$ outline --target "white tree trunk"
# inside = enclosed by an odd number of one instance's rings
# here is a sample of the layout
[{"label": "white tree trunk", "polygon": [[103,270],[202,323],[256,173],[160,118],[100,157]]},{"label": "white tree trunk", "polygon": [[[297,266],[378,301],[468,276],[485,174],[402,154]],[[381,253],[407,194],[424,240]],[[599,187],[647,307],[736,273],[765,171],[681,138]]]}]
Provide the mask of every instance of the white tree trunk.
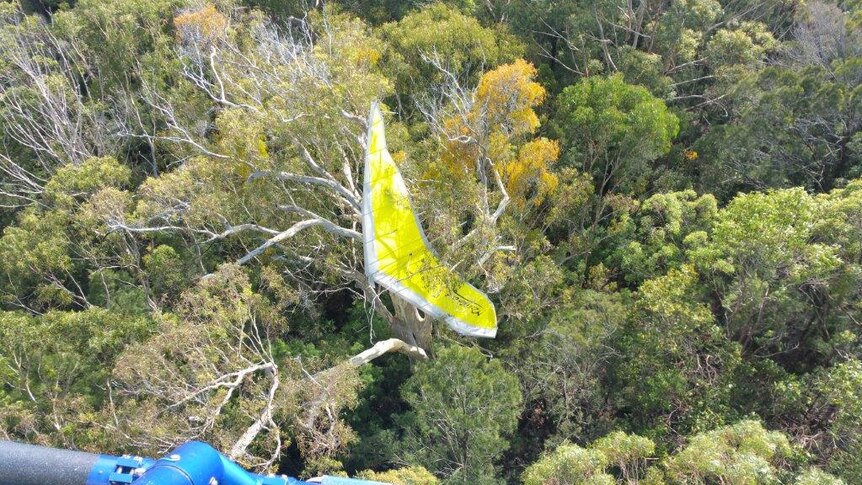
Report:
[{"label": "white tree trunk", "polygon": [[[396,295],[394,293],[390,293],[395,310],[395,321],[392,325],[392,330],[396,337],[411,345],[416,346],[429,353],[432,340],[432,319],[428,318],[421,314],[412,304]],[[410,360],[414,360],[413,355]]]}]

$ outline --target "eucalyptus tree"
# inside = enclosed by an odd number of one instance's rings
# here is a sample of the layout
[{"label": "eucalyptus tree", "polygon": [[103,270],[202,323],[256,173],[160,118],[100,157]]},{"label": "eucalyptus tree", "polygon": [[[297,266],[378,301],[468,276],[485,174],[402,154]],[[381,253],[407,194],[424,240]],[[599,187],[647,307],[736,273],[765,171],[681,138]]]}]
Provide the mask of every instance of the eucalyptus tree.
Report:
[{"label": "eucalyptus tree", "polygon": [[[173,231],[189,238],[196,249],[219,243],[239,265],[257,261],[278,266],[286,278],[308,292],[344,290],[355,293],[389,323],[398,338],[427,348],[430,323],[393,295],[394,313],[383,301],[377,289],[366,281],[362,268],[360,200],[362,196],[359,180],[364,153],[365,113],[371,100],[391,93],[392,86],[377,62],[384,47],[359,20],[325,9],[306,20],[293,20],[284,29],[252,16],[230,25],[219,11],[211,8],[183,13],[177,18],[182,80],[209,98],[215,113],[211,126],[201,126],[181,102],[153,86],[143,87],[147,102],[166,121],[166,129],[151,135],[156,142],[174,144],[174,154],[182,164],[176,170],[145,181],[138,190],[132,209],[109,213],[105,219],[110,229],[142,236]],[[474,91],[468,87],[458,91],[462,97],[443,104],[441,114],[452,106],[456,113],[445,120],[428,110],[433,123],[445,130],[478,128],[477,138],[466,134],[442,139],[451,153],[460,144],[474,151],[475,171],[468,166],[454,174],[437,173],[431,180],[458,184],[457,189],[420,199],[420,209],[430,216],[432,210],[448,220],[473,219],[475,226],[455,248],[469,242],[465,269],[469,276],[482,276],[482,264],[508,246],[489,234],[506,211],[510,198],[505,183],[523,185],[514,191],[523,193],[530,178],[553,182],[543,166],[556,158],[555,145],[549,141],[523,152],[520,162],[539,165],[516,169],[505,151],[487,156],[488,149],[512,136],[513,150],[527,142],[539,123],[531,108],[541,102],[544,91],[532,79],[536,72],[524,62],[486,74]],[[397,159],[405,158],[397,124],[390,131],[390,143]],[[197,258],[201,273],[208,273],[215,261]],[[511,116],[523,118],[510,136],[506,130]],[[431,240],[452,234],[438,234],[431,224]]]}]

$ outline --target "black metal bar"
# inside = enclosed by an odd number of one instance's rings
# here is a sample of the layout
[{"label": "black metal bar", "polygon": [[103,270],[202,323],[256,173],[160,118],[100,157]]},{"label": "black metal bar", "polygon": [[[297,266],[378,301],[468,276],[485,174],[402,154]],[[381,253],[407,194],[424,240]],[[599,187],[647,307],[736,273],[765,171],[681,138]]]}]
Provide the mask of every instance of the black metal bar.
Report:
[{"label": "black metal bar", "polygon": [[7,441],[0,441],[0,485],[86,485],[90,473],[100,456],[95,454],[75,451],[49,448]]}]

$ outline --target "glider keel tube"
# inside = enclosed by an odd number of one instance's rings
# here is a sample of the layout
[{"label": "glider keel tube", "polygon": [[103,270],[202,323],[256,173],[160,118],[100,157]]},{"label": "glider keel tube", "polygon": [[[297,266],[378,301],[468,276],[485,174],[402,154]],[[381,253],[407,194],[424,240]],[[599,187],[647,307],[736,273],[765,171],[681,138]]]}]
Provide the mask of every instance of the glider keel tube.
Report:
[{"label": "glider keel tube", "polygon": [[8,441],[0,441],[0,485],[88,485],[91,472],[100,462],[105,460],[102,455],[88,453],[76,451],[48,448]]}]

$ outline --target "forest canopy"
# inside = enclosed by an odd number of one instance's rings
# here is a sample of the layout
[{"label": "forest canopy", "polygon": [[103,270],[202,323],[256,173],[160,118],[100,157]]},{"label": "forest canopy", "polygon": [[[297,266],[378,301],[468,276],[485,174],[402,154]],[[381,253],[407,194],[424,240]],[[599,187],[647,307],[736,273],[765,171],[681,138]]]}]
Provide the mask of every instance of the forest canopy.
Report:
[{"label": "forest canopy", "polygon": [[[111,454],[159,455],[188,439],[203,439],[251,470],[295,475],[346,474],[394,483],[657,484],[862,484],[862,56],[862,2],[855,0],[486,1],[246,0],[21,0],[0,5],[0,438]],[[361,199],[368,110],[374,100],[384,108],[389,150],[405,179],[420,221],[440,261],[492,298],[500,327],[494,340],[460,336],[366,278],[363,264]]]}]

